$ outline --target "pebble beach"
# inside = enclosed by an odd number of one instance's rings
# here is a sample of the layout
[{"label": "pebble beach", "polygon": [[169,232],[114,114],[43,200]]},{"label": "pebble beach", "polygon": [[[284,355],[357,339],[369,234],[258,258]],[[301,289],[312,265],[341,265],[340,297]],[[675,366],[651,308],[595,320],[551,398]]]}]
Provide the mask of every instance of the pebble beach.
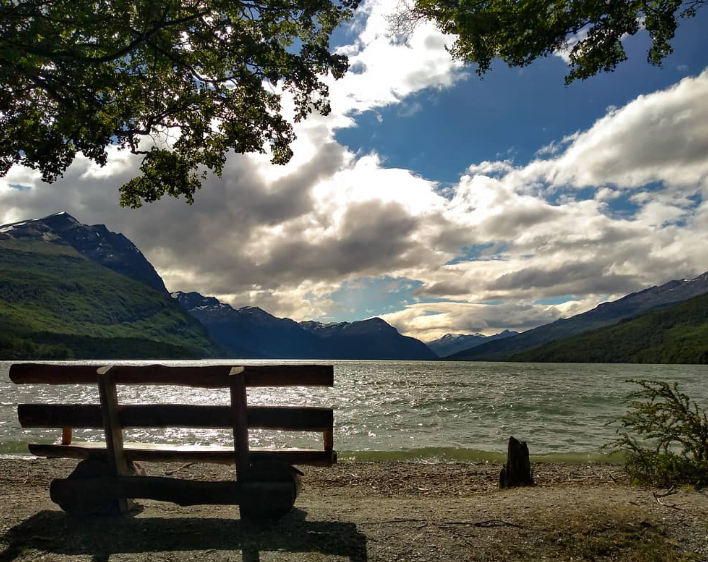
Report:
[{"label": "pebble beach", "polygon": [[[331,468],[303,467],[303,490],[292,512],[274,524],[259,526],[240,522],[237,506],[185,506],[140,499],[136,510],[128,516],[75,518],[65,515],[49,498],[49,482],[54,478],[67,476],[75,465],[75,461],[0,457],[0,562],[15,560],[127,561],[158,560],[209,560],[388,561],[627,560],[708,561],[708,492],[694,489],[660,490],[630,486],[621,466],[610,464],[535,463],[533,487],[500,490],[498,486],[499,464],[482,463],[342,462]],[[148,475],[210,480],[233,479],[233,470],[222,465],[174,464],[147,464]]]}]

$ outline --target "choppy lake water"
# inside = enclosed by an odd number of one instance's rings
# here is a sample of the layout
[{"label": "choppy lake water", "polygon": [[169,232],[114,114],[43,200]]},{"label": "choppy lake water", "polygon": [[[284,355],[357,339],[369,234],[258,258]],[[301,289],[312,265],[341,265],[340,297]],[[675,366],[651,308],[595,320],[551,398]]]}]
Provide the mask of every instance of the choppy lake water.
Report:
[{"label": "choppy lake water", "polygon": [[[335,389],[249,389],[249,404],[334,406],[335,410],[335,447],[343,458],[371,459],[396,458],[434,460],[501,458],[510,434],[528,442],[531,454],[559,460],[599,460],[602,445],[614,436],[614,428],[606,425],[626,411],[621,399],[635,386],[625,381],[634,378],[679,382],[681,389],[704,406],[708,403],[708,366],[669,365],[548,364],[366,361],[334,361]],[[27,441],[55,442],[60,430],[23,430],[17,422],[16,405],[23,402],[89,403],[98,401],[97,389],[87,386],[13,385],[8,378],[9,363],[0,362],[0,454],[24,454]],[[228,404],[228,390],[187,389],[179,387],[127,387],[120,387],[119,396],[121,403],[160,403]],[[156,429],[125,431],[126,440],[197,445],[231,445],[230,430]],[[320,444],[320,435],[277,432],[251,431],[252,447],[286,446],[306,447]],[[101,440],[100,430],[74,430],[75,440]],[[238,365],[244,362],[231,360],[212,363]],[[268,362],[248,361],[251,365]],[[165,362],[171,364],[185,364],[189,362]]]}]

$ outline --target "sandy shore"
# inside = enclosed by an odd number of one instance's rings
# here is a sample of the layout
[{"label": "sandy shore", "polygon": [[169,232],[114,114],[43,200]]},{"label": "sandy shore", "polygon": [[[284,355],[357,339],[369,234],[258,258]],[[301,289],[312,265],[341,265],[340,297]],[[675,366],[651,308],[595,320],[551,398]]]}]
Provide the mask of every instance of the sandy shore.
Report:
[{"label": "sandy shore", "polygon": [[[52,478],[66,476],[75,465],[74,461],[0,458],[0,562],[15,560],[129,561],[146,560],[187,560],[410,561],[474,560],[479,561],[549,560],[708,561],[708,491],[680,490],[665,496],[658,491],[629,486],[620,467],[611,465],[534,464],[536,487],[501,491],[496,485],[500,466],[483,463],[416,464],[412,463],[342,463],[331,469],[304,468],[304,488],[293,512],[267,529],[240,524],[237,506],[184,506],[141,500],[142,509],[132,516],[121,518],[96,517],[82,520],[65,516],[49,499],[48,486]],[[151,465],[146,466],[150,475],[171,474],[185,478],[226,479],[232,475],[227,467],[204,465]]]}]

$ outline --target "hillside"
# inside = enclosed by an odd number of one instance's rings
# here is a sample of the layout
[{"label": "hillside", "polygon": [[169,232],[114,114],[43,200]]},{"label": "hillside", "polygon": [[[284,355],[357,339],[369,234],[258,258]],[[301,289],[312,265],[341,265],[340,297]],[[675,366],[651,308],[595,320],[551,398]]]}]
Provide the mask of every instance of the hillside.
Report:
[{"label": "hillside", "polygon": [[603,303],[590,311],[565,319],[561,319],[511,337],[482,344],[474,348],[454,354],[446,358],[450,360],[497,361],[506,361],[513,355],[547,343],[612,325],[626,319],[681,302],[708,292],[708,271],[700,276],[689,280],[674,280],[664,284],[633,293],[612,302]]},{"label": "hillside", "polygon": [[596,362],[619,363],[675,363],[708,364],[708,293],[668,308],[663,308],[620,323],[616,325],[547,344],[510,357],[514,361],[545,362]]},{"label": "hillside", "polygon": [[219,351],[210,341],[203,327],[195,320],[182,312],[167,294],[101,265],[82,255],[50,228],[40,228],[37,236],[22,236],[28,230],[7,225],[0,228],[0,359],[32,359],[189,358],[219,355]]}]

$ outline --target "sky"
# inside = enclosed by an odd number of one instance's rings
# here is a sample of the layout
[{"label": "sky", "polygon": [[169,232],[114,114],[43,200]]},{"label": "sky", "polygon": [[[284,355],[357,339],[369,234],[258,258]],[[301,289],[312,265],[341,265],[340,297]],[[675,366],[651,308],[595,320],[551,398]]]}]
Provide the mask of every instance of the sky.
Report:
[{"label": "sky", "polygon": [[267,155],[229,155],[222,179],[209,177],[191,206],[169,197],[136,210],[120,208],[118,187],[136,175],[139,159],[111,148],[108,164],[103,169],[80,156],[56,184],[44,184],[36,172],[16,166],[0,182],[0,224],[66,211],[85,224],[102,224],[129,237],[153,264],[171,291],[199,291],[235,306],[258,306],[277,316],[326,322],[382,317],[403,333],[429,342],[448,333],[496,333],[505,329],[521,331],[594,308],[598,304],[668,280],[694,277],[708,270],[708,33],[708,9],[680,23],[672,54],[660,69],[645,63],[649,39],[641,34],[624,41],[629,58],[616,71],[564,86],[568,57],[562,52],[521,69],[509,69],[498,61],[481,81],[472,68],[452,60],[444,47],[452,42],[431,24],[420,25],[406,44],[389,39],[387,11],[397,3],[371,0],[362,5],[353,21],[332,36],[337,50],[350,56],[351,72],[330,85],[332,115],[312,117],[297,125],[293,160],[285,166],[272,166]]}]

